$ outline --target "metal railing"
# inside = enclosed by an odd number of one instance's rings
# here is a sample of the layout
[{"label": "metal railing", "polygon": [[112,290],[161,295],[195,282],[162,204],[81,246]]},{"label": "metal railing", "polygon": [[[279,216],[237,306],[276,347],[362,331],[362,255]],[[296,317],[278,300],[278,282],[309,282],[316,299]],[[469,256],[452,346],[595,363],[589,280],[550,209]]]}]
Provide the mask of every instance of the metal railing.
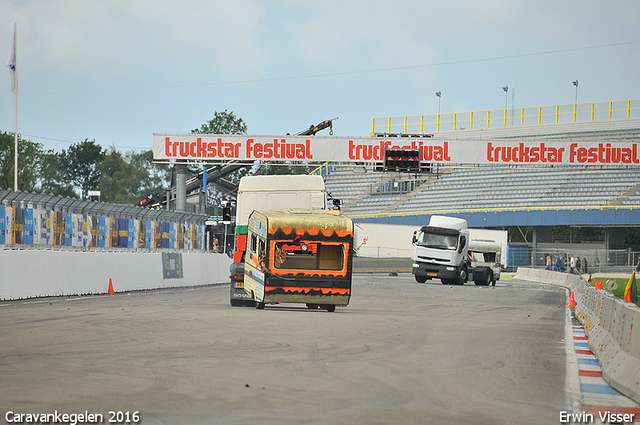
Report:
[{"label": "metal railing", "polygon": [[628,119],[640,117],[640,100],[626,100],[622,101],[601,102],[504,109],[467,112],[388,117],[378,117],[372,119],[372,134],[381,133],[427,133],[443,131],[500,128],[559,123],[599,121],[618,119]]},{"label": "metal railing", "polygon": [[[540,248],[529,247],[529,267],[538,268],[546,268],[546,255],[550,257],[552,263],[551,270],[554,270],[553,265],[557,256],[561,256],[563,260],[564,269],[565,273],[570,271],[569,256],[571,255],[576,259],[581,258],[580,266],[578,271],[583,274],[606,272],[607,273],[615,272],[622,273],[630,272],[635,269],[640,252],[636,252],[630,249],[611,249],[590,247],[586,247],[578,245],[570,251],[563,249],[559,249],[553,250],[548,247]],[[585,259],[588,263],[585,269]]]},{"label": "metal railing", "polygon": [[321,175],[322,177],[326,177],[330,172],[340,167],[341,163],[337,162],[331,162],[327,161],[322,164],[309,172],[310,175]]},{"label": "metal railing", "polygon": [[406,179],[408,180],[398,179],[380,178],[378,182],[373,183],[369,185],[367,193],[369,195],[401,194],[405,194],[416,190],[424,180],[420,179]]}]

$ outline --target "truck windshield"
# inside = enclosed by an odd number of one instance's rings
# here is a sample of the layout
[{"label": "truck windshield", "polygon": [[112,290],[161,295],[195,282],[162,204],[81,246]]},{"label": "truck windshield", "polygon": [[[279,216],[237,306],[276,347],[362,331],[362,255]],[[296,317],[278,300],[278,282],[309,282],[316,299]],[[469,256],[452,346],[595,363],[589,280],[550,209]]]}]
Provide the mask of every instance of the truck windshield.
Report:
[{"label": "truck windshield", "polygon": [[421,233],[417,243],[420,246],[431,248],[447,250],[455,250],[457,247],[457,237],[450,235],[441,235],[424,232]]}]

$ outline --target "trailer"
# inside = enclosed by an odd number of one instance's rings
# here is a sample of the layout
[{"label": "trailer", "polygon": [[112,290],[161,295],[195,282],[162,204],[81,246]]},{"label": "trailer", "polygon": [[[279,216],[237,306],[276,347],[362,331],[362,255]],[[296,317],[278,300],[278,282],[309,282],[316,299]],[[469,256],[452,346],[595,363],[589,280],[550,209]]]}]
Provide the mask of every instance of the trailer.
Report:
[{"label": "trailer", "polygon": [[310,309],[322,308],[332,313],[337,305],[348,305],[351,293],[353,248],[353,222],[338,211],[315,211],[303,209],[290,209],[286,211],[254,211],[249,218],[246,251],[244,258],[244,277],[243,288],[248,298],[254,302],[257,309],[263,309],[266,304],[291,303],[304,303]]},{"label": "trailer", "polygon": [[476,285],[485,286],[490,284],[494,286],[500,278],[501,270],[501,253],[502,247],[500,243],[490,240],[477,240],[471,239],[469,243],[468,254],[466,259],[470,276]]},{"label": "trailer", "polygon": [[246,176],[241,178],[238,188],[236,207],[235,234],[235,250],[233,256],[233,262],[230,267],[230,305],[235,306],[253,306],[256,302],[244,291],[244,261],[247,244],[247,236],[249,217],[255,210],[286,210],[292,208],[299,208],[313,210],[327,210],[327,197],[323,177],[316,175],[270,175],[268,176]]}]

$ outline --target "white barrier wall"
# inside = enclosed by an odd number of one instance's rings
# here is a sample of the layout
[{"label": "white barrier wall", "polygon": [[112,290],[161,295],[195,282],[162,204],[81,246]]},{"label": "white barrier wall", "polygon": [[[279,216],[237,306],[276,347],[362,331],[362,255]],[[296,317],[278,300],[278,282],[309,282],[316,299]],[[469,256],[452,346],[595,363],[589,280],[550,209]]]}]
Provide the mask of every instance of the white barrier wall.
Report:
[{"label": "white barrier wall", "polygon": [[[357,254],[359,257],[382,258],[390,257],[405,258],[413,258],[415,248],[412,242],[413,232],[420,229],[423,226],[398,225],[374,223],[354,223],[354,244],[357,249]],[[507,255],[507,232],[494,230],[470,228],[470,238],[478,240],[492,240],[500,243],[502,247],[501,262],[506,267]]]},{"label": "white barrier wall", "polygon": [[413,232],[421,227],[419,226],[395,225],[372,223],[354,223],[354,243],[359,257],[382,258],[390,257],[401,258],[413,258],[414,248],[412,242]]},{"label": "white barrier wall", "polygon": [[137,252],[100,252],[94,251],[82,252],[43,250],[0,250],[0,300],[9,300],[49,296],[95,294],[107,294],[110,278],[115,292],[201,285],[228,282],[231,259],[223,254],[185,252],[181,253]]},{"label": "white barrier wall", "polygon": [[[595,353],[602,368],[603,377],[612,387],[640,403],[640,331],[640,308],[634,304],[629,303],[616,297],[604,290],[597,289],[575,275],[543,270],[519,268],[515,277],[518,279],[562,285],[574,293],[576,305],[574,314],[584,326],[588,339],[588,346]],[[632,332],[635,326],[636,332]]]}]

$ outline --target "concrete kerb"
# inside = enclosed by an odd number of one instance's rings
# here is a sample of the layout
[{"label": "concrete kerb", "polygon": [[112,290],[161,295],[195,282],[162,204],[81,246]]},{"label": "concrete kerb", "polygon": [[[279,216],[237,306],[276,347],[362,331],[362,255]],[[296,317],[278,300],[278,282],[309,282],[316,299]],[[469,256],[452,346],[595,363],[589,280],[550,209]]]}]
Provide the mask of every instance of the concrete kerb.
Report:
[{"label": "concrete kerb", "polygon": [[[515,278],[525,280],[562,286],[574,293],[576,305],[574,312],[577,319],[584,325],[588,340],[588,346],[595,353],[602,368],[604,379],[615,389],[636,401],[640,403],[640,331],[640,308],[616,297],[604,290],[596,289],[577,276],[568,274],[535,269],[518,268]],[[633,330],[634,326],[636,331],[634,336]]]}]

